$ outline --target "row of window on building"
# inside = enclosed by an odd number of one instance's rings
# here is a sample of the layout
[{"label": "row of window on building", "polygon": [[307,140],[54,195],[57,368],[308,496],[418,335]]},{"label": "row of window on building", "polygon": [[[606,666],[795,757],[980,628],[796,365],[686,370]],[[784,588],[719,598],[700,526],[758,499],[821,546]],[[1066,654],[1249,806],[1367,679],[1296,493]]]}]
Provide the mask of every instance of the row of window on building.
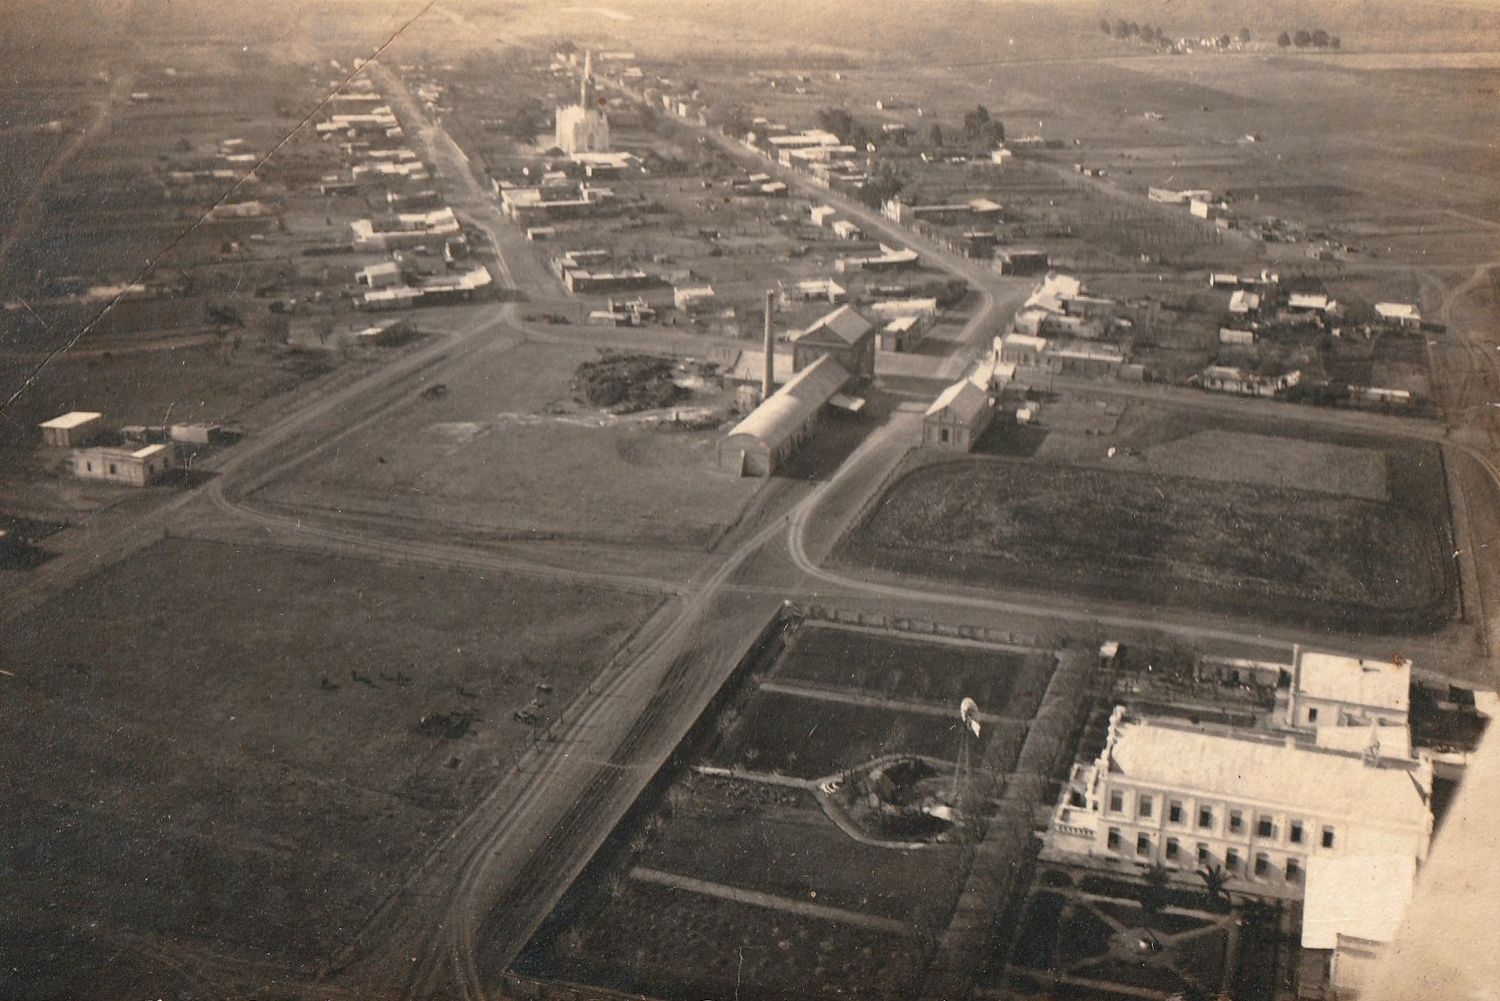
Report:
[{"label": "row of window on building", "polygon": [[[1280,840],[1280,832],[1276,817],[1262,814],[1255,818],[1255,837],[1268,840]],[[1286,825],[1286,840],[1295,845],[1310,845],[1308,826],[1301,820],[1291,818]],[[1247,834],[1246,811],[1230,807],[1227,811],[1227,834]],[[1137,820],[1153,820],[1155,803],[1152,795],[1142,793],[1137,796],[1135,816]],[[1172,799],[1167,802],[1166,822],[1185,826],[1187,812],[1183,801]],[[1199,806],[1197,810],[1197,828],[1204,830],[1215,830],[1217,818],[1213,806]],[[1108,813],[1121,815],[1125,813],[1125,790],[1114,789],[1109,792]],[[1321,847],[1330,849],[1335,847],[1336,835],[1333,827],[1321,826]]]},{"label": "row of window on building", "polygon": [[[1257,852],[1251,861],[1236,848],[1227,848],[1222,859],[1215,857],[1208,843],[1198,842],[1191,858],[1185,853],[1181,841],[1175,837],[1167,837],[1161,857],[1164,864],[1180,866],[1191,863],[1200,866],[1221,864],[1228,874],[1240,876],[1251,875],[1257,878],[1268,879],[1278,874],[1287,881],[1300,883],[1304,874],[1304,862],[1298,857],[1288,857],[1279,864],[1270,853]],[[1156,849],[1150,833],[1137,833],[1135,844],[1135,856],[1142,858],[1152,858]],[[1110,827],[1107,836],[1107,848],[1112,852],[1128,855],[1125,836],[1120,828]],[[1331,839],[1332,833],[1330,829],[1327,833]]]}]

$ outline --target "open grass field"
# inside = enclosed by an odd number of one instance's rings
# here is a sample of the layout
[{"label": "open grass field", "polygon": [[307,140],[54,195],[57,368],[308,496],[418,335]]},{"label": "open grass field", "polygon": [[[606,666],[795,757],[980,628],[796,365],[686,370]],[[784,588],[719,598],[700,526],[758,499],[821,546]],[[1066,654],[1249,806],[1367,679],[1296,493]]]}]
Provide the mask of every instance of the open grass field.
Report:
[{"label": "open grass field", "polygon": [[955,709],[964,697],[974,698],[984,712],[1027,720],[1036,710],[1055,662],[1050,652],[1003,650],[976,645],[920,642],[889,635],[818,626],[805,626],[795,634],[774,675],[777,680],[806,682],[856,690],[873,696],[919,701]]},{"label": "open grass field", "polygon": [[[1294,485],[1245,484],[1173,473],[988,459],[919,466],[895,482],[877,508],[839,545],[838,558],[850,563],[948,578],[976,585],[1023,586],[1150,605],[1171,605],[1368,632],[1406,632],[1435,630],[1452,615],[1456,595],[1445,500],[1405,452],[1389,451],[1395,462],[1388,501],[1317,491]],[[1370,476],[1350,473],[1357,487]]]},{"label": "open grass field", "polygon": [[486,352],[436,400],[414,397],[373,424],[344,438],[328,461],[304,467],[266,490],[264,496],[279,503],[421,519],[524,537],[565,537],[691,548],[706,547],[736,519],[758,483],[716,471],[714,458],[718,432],[659,429],[654,421],[670,412],[615,417],[578,403],[571,383],[578,363],[600,357],[592,347],[528,343]]},{"label": "open grass field", "polygon": [[486,576],[393,568],[340,559],[186,541],[166,541],[76,587],[43,609],[8,625],[0,641],[7,672],[0,726],[11,775],[0,795],[0,843],[9,876],[0,909],[0,997],[125,996],[136,960],[89,952],[113,934],[179,942],[228,958],[247,957],[309,974],[338,949],[470,803],[512,765],[531,740],[531,728],[512,719],[512,711],[538,697],[551,717],[569,702],[650,609],[649,599]]}]

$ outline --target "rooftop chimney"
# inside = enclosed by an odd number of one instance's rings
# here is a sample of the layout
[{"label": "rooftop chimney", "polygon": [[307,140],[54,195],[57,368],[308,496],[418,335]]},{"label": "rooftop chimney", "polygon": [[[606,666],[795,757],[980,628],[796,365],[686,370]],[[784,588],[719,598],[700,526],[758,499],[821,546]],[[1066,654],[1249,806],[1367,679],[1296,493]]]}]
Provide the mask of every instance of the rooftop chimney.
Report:
[{"label": "rooftop chimney", "polygon": [[766,400],[774,391],[774,357],[773,353],[774,343],[772,321],[774,302],[774,291],[768,289],[765,294],[763,349],[764,353],[762,391],[762,401]]}]

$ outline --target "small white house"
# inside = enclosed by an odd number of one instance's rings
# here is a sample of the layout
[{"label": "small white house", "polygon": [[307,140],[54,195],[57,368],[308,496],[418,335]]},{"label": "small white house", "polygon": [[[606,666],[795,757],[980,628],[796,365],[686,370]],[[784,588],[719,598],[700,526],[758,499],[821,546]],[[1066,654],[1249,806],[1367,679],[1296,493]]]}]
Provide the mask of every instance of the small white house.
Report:
[{"label": "small white house", "polygon": [[94,448],[78,449],[72,454],[73,473],[80,478],[102,480],[142,487],[150,485],[159,480],[176,466],[176,447],[169,443],[155,443],[138,449],[108,448]]}]

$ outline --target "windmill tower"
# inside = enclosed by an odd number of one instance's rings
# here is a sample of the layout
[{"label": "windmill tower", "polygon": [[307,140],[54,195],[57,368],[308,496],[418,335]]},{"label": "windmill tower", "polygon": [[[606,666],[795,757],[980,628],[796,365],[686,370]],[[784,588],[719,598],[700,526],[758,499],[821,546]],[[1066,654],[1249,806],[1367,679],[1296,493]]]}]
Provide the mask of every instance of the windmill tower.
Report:
[{"label": "windmill tower", "polygon": [[959,712],[961,724],[958,735],[959,745],[951,795],[954,807],[959,813],[963,814],[962,803],[972,777],[974,751],[982,730],[978,717],[979,707],[972,698],[966,697],[960,703]]}]

